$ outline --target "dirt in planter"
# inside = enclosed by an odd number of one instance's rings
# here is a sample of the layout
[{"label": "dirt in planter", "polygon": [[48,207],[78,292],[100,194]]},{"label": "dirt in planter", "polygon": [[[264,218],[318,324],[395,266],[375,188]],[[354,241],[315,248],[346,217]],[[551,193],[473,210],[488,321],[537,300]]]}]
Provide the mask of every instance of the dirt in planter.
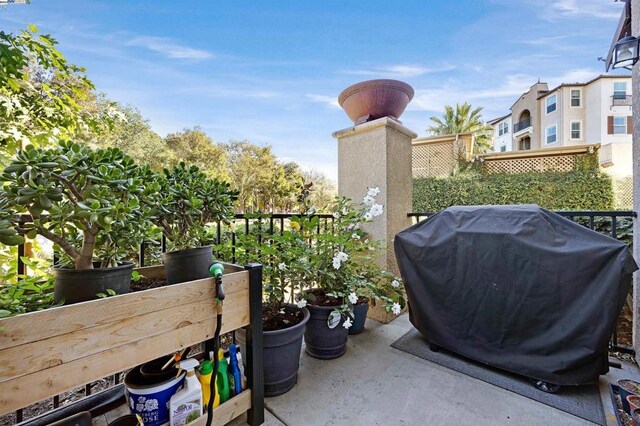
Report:
[{"label": "dirt in planter", "polygon": [[267,305],[263,306],[263,313],[262,317],[263,321],[263,331],[271,331],[280,330],[292,327],[298,324],[303,320],[304,316],[303,312],[299,309],[284,305],[277,304],[275,305]]},{"label": "dirt in planter", "polygon": [[619,393],[615,393],[616,407],[615,407],[618,411],[618,412],[622,425],[627,426],[635,426],[635,423],[630,415],[626,413],[622,407],[620,394]]},{"label": "dirt in planter", "polygon": [[165,279],[161,279],[157,278],[151,279],[144,277],[137,281],[131,281],[130,287],[132,292],[140,291],[167,286],[169,282]]},{"label": "dirt in planter", "polygon": [[359,297],[355,305],[359,305],[368,304],[369,302],[369,298],[362,296],[360,297]]},{"label": "dirt in planter", "polygon": [[329,296],[327,296],[325,290],[321,289],[311,289],[306,292],[308,295],[307,300],[309,304],[317,306],[339,306],[344,302],[340,299]]}]

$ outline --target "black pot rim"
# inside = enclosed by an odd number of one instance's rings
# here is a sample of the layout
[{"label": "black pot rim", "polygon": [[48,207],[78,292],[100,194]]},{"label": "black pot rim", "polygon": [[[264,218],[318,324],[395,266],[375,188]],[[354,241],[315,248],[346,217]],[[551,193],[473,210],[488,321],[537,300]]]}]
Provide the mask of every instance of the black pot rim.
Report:
[{"label": "black pot rim", "polygon": [[115,267],[100,268],[82,269],[69,268],[69,267],[62,265],[54,265],[53,267],[55,271],[62,271],[65,273],[86,273],[89,271],[101,272],[110,271],[130,269],[134,269],[135,264],[132,262],[123,262]]},{"label": "black pot rim", "polygon": [[178,257],[187,257],[193,255],[194,252],[198,252],[204,250],[212,250],[212,246],[211,245],[207,245],[205,246],[195,247],[182,250],[178,250],[169,252],[166,252],[161,254],[164,259],[165,256]]},{"label": "black pot rim", "polygon": [[303,320],[299,323],[293,326],[287,328],[276,330],[263,331],[263,334],[268,334],[274,336],[281,334],[286,334],[284,333],[291,332],[299,328],[305,327],[310,318],[310,312],[306,307],[302,308],[298,308],[295,304],[286,304],[290,307],[295,307],[303,312]]}]

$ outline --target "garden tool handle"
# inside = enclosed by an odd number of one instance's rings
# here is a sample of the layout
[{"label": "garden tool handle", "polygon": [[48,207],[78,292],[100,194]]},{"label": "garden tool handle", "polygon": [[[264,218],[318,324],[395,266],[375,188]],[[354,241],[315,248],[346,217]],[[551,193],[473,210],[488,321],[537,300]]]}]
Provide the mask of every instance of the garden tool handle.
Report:
[{"label": "garden tool handle", "polygon": [[217,262],[212,265],[209,270],[211,275],[215,278],[215,292],[216,301],[222,302],[225,297],[223,285],[222,281],[222,277],[224,270],[224,266],[220,263]]}]

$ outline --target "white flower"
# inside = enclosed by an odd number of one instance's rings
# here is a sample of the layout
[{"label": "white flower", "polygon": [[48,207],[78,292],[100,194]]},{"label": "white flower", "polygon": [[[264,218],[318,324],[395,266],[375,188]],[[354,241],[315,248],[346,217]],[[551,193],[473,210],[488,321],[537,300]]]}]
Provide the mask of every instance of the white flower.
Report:
[{"label": "white flower", "polygon": [[333,213],[333,217],[337,219],[340,218],[340,213],[341,212],[337,211]]},{"label": "white flower", "polygon": [[334,269],[339,270],[341,266],[341,261],[337,259],[334,258],[332,264]]},{"label": "white flower", "polygon": [[358,302],[358,297],[355,292],[351,292],[348,296],[348,299],[351,304],[356,304],[357,300]]},{"label": "white flower", "polygon": [[280,271],[284,271],[286,268],[286,264],[283,262],[278,264],[278,268]]},{"label": "white flower", "polygon": [[359,240],[361,238],[359,234],[355,233],[354,232],[351,236],[352,240],[353,239]]},{"label": "white flower", "polygon": [[396,302],[396,303],[393,304],[391,310],[395,315],[399,315],[401,311],[401,307],[400,304]]},{"label": "white flower", "polygon": [[336,254],[335,258],[339,259],[340,261],[344,261],[348,260],[348,255],[345,253],[341,251]]},{"label": "white flower", "polygon": [[348,207],[343,207],[342,211],[342,215],[345,216],[347,216],[349,212],[347,208]]},{"label": "white flower", "polygon": [[353,324],[351,318],[349,317],[347,317],[344,322],[343,325],[343,326],[345,329],[349,329],[352,325]]},{"label": "white flower", "polygon": [[375,187],[373,188],[369,188],[368,191],[368,196],[372,197],[376,197],[380,192],[380,191],[379,187]]},{"label": "white flower", "polygon": [[368,195],[363,198],[363,203],[368,206],[374,204],[375,200],[374,198]]},{"label": "white flower", "polygon": [[364,219],[367,221],[371,220],[373,217],[373,216],[370,212],[366,212],[364,215]]},{"label": "white flower", "polygon": [[307,263],[308,261],[309,260],[305,257],[303,257],[299,259],[299,262],[302,263]]},{"label": "white flower", "polygon": [[400,282],[396,279],[395,279],[391,282],[391,286],[395,288],[401,287],[400,286]]},{"label": "white flower", "polygon": [[373,204],[370,209],[370,214],[374,217],[381,215],[383,212],[383,206],[379,204]]},{"label": "white flower", "polygon": [[302,298],[296,302],[297,307],[301,309],[305,307],[307,304],[307,303],[306,299]]}]

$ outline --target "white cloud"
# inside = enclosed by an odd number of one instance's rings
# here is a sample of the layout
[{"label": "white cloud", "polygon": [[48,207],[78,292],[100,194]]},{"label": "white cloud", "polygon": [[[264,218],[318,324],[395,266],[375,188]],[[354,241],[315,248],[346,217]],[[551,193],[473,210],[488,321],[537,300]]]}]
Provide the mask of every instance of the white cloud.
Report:
[{"label": "white cloud", "polygon": [[334,107],[336,108],[340,108],[337,97],[333,96],[329,96],[316,94],[306,94],[305,96],[313,102],[318,103],[322,103],[328,106]]},{"label": "white cloud", "polygon": [[443,72],[452,70],[456,68],[455,66],[449,64],[445,64],[435,67],[427,67],[418,65],[404,64],[395,64],[397,65],[379,66],[368,69],[354,69],[344,70],[343,73],[353,75],[388,77],[402,78],[415,77],[430,73]]},{"label": "white cloud", "polygon": [[550,6],[550,10],[565,16],[572,17],[589,16],[597,18],[604,18],[608,19],[619,18],[621,13],[620,8],[613,5],[613,2],[609,2],[601,0],[559,0],[551,2]]},{"label": "white cloud", "polygon": [[200,60],[213,58],[213,54],[207,51],[193,48],[181,45],[170,38],[165,37],[143,36],[138,36],[127,41],[124,45],[131,46],[141,47],[161,54],[168,58],[177,59],[191,59]]}]

